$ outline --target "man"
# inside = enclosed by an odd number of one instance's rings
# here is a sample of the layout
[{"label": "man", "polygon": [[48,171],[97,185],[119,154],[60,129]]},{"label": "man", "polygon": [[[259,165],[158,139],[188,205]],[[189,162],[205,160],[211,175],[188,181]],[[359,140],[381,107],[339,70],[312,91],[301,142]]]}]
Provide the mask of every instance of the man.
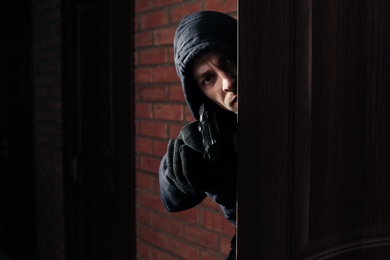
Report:
[{"label": "man", "polygon": [[[237,97],[237,68],[236,64],[237,48],[237,23],[235,19],[225,14],[212,11],[204,11],[185,16],[176,30],[174,41],[174,57],[176,69],[181,81],[186,102],[196,121],[189,123],[182,128],[176,140],[169,140],[167,152],[162,159],[159,172],[161,198],[166,209],[171,212],[186,210],[195,206],[208,196],[221,206],[226,218],[234,225],[236,225],[236,148],[235,143],[237,123],[238,102]],[[217,121],[218,137],[220,147],[217,159],[209,160],[205,154],[202,138],[202,134],[199,130],[199,110],[201,105],[210,101],[214,104]],[[228,259],[235,259],[235,236],[232,240],[232,250]]]}]

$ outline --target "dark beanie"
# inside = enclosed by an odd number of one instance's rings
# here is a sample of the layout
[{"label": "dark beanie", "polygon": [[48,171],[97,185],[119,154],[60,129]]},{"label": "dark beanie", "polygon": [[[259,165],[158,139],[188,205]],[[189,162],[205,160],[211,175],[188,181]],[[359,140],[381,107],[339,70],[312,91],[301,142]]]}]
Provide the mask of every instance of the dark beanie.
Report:
[{"label": "dark beanie", "polygon": [[200,106],[205,99],[204,95],[196,85],[191,70],[194,59],[201,54],[210,51],[219,51],[224,53],[236,62],[237,50],[237,21],[229,15],[214,11],[202,11],[185,16],[181,21],[176,31],[174,39],[174,60],[177,72],[181,80],[184,96],[191,112],[196,119],[199,119],[198,111]]}]

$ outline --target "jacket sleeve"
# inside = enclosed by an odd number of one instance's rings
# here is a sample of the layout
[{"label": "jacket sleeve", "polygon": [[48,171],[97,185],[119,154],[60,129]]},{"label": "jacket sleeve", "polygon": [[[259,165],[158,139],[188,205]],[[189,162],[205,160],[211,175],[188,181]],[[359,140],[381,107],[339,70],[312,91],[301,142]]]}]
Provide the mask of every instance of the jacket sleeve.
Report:
[{"label": "jacket sleeve", "polygon": [[176,212],[185,210],[193,207],[203,201],[206,196],[206,193],[191,194],[187,193],[187,194],[183,193],[176,185],[174,181],[171,179],[169,173],[168,175],[167,152],[164,156],[161,161],[159,171],[160,196],[164,206],[167,211],[172,212]]}]

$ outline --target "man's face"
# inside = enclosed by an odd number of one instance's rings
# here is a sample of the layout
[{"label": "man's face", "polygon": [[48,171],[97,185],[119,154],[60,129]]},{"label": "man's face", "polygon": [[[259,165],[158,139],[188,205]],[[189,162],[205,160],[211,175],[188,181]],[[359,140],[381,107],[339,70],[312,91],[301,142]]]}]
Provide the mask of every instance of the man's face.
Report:
[{"label": "man's face", "polygon": [[197,84],[203,93],[222,108],[237,114],[238,110],[237,87],[237,68],[236,64],[227,58],[227,56],[219,52],[212,51],[203,54],[195,60],[193,68],[193,75]]}]

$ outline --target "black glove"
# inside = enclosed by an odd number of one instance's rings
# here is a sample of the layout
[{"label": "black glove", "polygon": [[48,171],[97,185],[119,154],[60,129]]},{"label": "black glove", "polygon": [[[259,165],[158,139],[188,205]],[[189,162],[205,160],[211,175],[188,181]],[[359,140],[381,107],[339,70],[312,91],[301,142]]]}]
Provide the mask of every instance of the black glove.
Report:
[{"label": "black glove", "polygon": [[[168,144],[168,154],[167,158],[168,168],[168,173],[169,177],[175,184],[180,191],[186,194],[191,194],[196,195],[200,193],[204,193],[214,183],[220,178],[226,178],[227,171],[235,173],[235,165],[233,166],[228,162],[235,162],[235,153],[233,143],[229,141],[229,136],[226,131],[222,131],[221,139],[222,145],[222,154],[217,163],[211,163],[203,157],[204,151],[202,140],[202,136],[198,129],[198,121],[190,122],[182,128],[176,140],[170,140]],[[232,155],[232,158],[228,159],[228,154]],[[229,152],[229,148],[234,150]]]},{"label": "black glove", "polygon": [[184,126],[181,130],[176,140],[170,140],[168,144],[168,174],[171,180],[173,180],[178,189],[185,194],[191,194],[195,195],[200,193],[204,193],[207,183],[208,174],[207,167],[208,162],[203,159],[203,151],[202,138],[200,133],[198,130],[198,122],[194,121]]}]

